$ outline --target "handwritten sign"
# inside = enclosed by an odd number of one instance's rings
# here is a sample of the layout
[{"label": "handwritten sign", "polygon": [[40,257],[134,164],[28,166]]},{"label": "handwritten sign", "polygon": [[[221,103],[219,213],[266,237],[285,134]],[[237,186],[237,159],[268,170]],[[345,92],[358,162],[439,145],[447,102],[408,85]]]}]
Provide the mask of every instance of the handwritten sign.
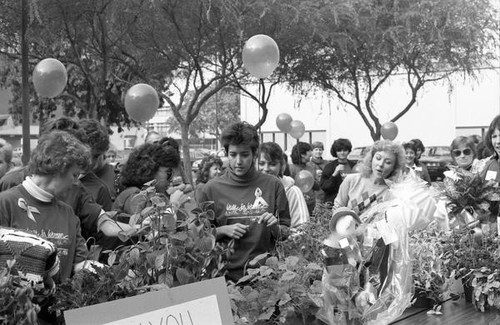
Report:
[{"label": "handwritten sign", "polygon": [[64,312],[66,324],[73,325],[93,324],[102,325],[227,325],[234,325],[225,279],[223,277],[158,291],[87,307],[71,310]]},{"label": "handwritten sign", "polygon": [[223,325],[220,316],[216,296],[214,295],[208,297],[202,298],[154,311],[108,323],[105,325],[139,325],[160,324],[164,325],[181,324],[189,325],[206,324],[207,320],[211,320],[210,323],[214,325]]}]

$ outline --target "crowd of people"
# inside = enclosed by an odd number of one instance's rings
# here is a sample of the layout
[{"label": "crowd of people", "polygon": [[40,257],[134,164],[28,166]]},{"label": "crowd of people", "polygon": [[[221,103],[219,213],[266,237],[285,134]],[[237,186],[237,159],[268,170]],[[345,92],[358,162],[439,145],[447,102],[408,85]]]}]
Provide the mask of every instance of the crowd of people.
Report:
[{"label": "crowd of people", "polygon": [[[308,222],[317,204],[330,206],[333,212],[340,208],[349,208],[359,215],[373,203],[383,201],[388,197],[390,184],[406,177],[416,177],[431,186],[431,181],[426,166],[419,160],[425,149],[421,140],[415,139],[402,144],[387,140],[376,140],[361,162],[356,162],[347,159],[353,147],[349,139],[341,138],[335,140],[330,149],[333,161],[323,159],[324,144],[320,142],[296,142],[291,151],[291,165],[279,144],[272,142],[260,143],[257,129],[246,122],[238,122],[227,127],[220,136],[229,163],[226,167],[218,156],[206,156],[198,167],[195,181],[190,180],[181,162],[178,142],[151,131],[143,145],[135,148],[124,163],[117,166],[117,150],[111,150],[107,129],[98,122],[88,119],[78,121],[63,117],[45,125],[37,145],[34,149],[28,166],[13,166],[12,145],[0,138],[0,226],[28,231],[52,242],[57,245],[60,261],[59,279],[68,278],[85,267],[88,247],[95,244],[107,249],[114,249],[121,242],[116,238],[121,231],[134,229],[127,221],[130,216],[141,211],[147,203],[139,193],[144,186],[154,186],[158,192],[166,194],[172,202],[183,199],[198,202],[213,201],[214,221],[218,241],[235,240],[234,252],[229,258],[227,266],[227,279],[236,281],[242,277],[250,259],[275,248],[275,242],[288,236],[290,230]],[[458,136],[450,145],[450,154],[455,166],[480,174],[486,179],[500,180],[500,115],[492,121],[483,142],[478,143],[473,137]],[[295,183],[296,174],[304,170],[309,171],[315,180],[311,190],[303,193]],[[498,206],[492,205],[492,214],[498,214]]]}]

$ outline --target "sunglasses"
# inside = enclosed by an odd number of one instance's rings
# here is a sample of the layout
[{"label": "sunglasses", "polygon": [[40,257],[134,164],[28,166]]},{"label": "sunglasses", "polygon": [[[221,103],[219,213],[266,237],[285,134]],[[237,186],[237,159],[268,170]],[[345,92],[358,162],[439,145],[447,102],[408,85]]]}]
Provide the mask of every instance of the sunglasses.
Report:
[{"label": "sunglasses", "polygon": [[458,157],[463,153],[466,157],[467,156],[472,154],[472,150],[468,148],[462,151],[457,149],[452,151],[453,156]]}]

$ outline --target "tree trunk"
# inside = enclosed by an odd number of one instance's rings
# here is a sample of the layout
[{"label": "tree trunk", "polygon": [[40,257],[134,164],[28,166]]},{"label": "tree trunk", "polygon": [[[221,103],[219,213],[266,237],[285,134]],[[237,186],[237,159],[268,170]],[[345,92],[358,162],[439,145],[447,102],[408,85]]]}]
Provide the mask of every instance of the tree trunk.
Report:
[{"label": "tree trunk", "polygon": [[21,41],[22,61],[21,59],[22,67],[22,128],[23,150],[22,162],[25,166],[29,163],[30,155],[30,121],[29,98],[28,67],[29,62],[28,55],[28,41],[26,36],[28,27],[28,4],[27,0],[22,0],[21,19],[22,20],[21,27]]},{"label": "tree trunk", "polygon": [[189,143],[189,125],[186,123],[180,123],[181,129],[182,149],[184,170],[186,175],[190,182],[191,184],[192,182],[192,170],[190,158]]}]

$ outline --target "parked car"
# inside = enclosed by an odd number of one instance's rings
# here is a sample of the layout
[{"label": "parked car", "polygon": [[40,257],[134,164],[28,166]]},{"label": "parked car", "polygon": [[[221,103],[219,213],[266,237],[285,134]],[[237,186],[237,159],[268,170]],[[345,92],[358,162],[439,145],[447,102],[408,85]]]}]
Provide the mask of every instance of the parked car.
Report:
[{"label": "parked car", "polygon": [[367,146],[362,146],[364,147],[357,147],[353,148],[347,158],[352,161],[356,162],[362,161],[365,155],[369,149],[371,147]]},{"label": "parked car", "polygon": [[421,155],[420,161],[426,165],[430,175],[431,181],[439,181],[443,180],[444,176],[443,172],[448,170],[447,166],[452,163],[449,146],[427,146],[425,152]]}]

